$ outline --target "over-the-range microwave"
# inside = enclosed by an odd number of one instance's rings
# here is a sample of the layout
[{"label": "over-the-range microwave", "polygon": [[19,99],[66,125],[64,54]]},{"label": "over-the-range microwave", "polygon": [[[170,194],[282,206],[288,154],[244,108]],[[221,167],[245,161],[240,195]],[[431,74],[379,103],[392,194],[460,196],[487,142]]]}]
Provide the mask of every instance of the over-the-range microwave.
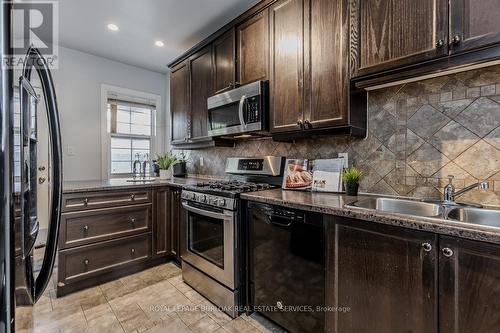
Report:
[{"label": "over-the-range microwave", "polygon": [[248,134],[263,134],[267,133],[268,128],[268,107],[269,103],[268,98],[268,81],[257,81],[208,98],[208,134],[213,137],[222,136],[236,136]]}]

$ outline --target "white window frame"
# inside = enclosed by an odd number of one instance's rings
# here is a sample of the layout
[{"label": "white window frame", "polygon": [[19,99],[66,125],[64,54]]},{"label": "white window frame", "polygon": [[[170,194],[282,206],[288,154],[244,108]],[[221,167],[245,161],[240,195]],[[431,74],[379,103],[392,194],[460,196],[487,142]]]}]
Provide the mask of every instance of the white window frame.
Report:
[{"label": "white window frame", "polygon": [[108,131],[107,117],[108,99],[115,99],[127,101],[132,103],[135,102],[140,103],[145,100],[154,102],[156,109],[156,116],[152,115],[152,130],[150,152],[150,160],[152,160],[156,153],[160,153],[163,147],[161,139],[163,136],[161,122],[162,124],[162,105],[161,96],[154,94],[105,84],[101,84],[101,170],[101,179],[119,178],[128,177],[124,174],[111,174],[111,156],[110,152],[111,140],[111,135]]}]

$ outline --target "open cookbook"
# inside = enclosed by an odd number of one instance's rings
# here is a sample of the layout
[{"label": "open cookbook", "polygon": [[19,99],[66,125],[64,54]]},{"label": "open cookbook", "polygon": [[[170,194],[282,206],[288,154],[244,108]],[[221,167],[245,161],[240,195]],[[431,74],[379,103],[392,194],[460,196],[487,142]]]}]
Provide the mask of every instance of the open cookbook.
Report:
[{"label": "open cookbook", "polygon": [[342,182],[341,175],[345,165],[344,158],[337,158],[333,159],[318,159],[314,160],[302,159],[288,159],[287,158],[282,188],[290,190],[309,190],[321,192],[342,192]]}]

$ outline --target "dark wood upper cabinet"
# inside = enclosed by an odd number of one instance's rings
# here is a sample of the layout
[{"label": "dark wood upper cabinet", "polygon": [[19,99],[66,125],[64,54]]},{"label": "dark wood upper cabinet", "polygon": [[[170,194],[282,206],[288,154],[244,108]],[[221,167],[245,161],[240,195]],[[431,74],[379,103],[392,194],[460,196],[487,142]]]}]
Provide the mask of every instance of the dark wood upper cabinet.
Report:
[{"label": "dark wood upper cabinet", "polygon": [[269,11],[267,8],[236,27],[237,46],[236,50],[237,54],[237,63],[238,83],[242,85],[259,80],[264,80],[268,78],[269,58]]},{"label": "dark wood upper cabinet", "polygon": [[314,128],[344,125],[348,123],[349,101],[349,48],[345,46],[349,39],[349,0],[332,1],[328,0],[309,0],[305,2],[306,11],[305,20],[305,45],[304,49],[305,77],[305,89],[304,120],[306,126]]},{"label": "dark wood upper cabinet", "polygon": [[448,51],[448,0],[355,0],[353,19],[359,20],[351,24],[353,41],[353,59],[356,63],[357,70],[354,76],[360,76],[395,68],[447,55]]},{"label": "dark wood upper cabinet", "polygon": [[327,243],[327,306],[350,307],[350,312],[327,312],[327,332],[345,333],[370,332],[374,333],[399,332],[437,332],[438,324],[438,266],[437,254],[438,240],[435,234],[388,226],[340,217],[326,217],[326,225],[329,229]]},{"label": "dark wood upper cabinet", "polygon": [[450,30],[451,52],[453,54],[500,43],[500,4],[498,0],[454,0],[450,2],[451,15]]},{"label": "dark wood upper cabinet", "polygon": [[500,325],[500,246],[486,243],[447,237],[440,237],[440,273],[439,277],[440,291],[440,333],[477,333],[498,332]]},{"label": "dark wood upper cabinet", "polygon": [[208,138],[208,113],[207,98],[211,96],[214,92],[213,85],[213,73],[212,50],[211,45],[208,46],[192,56],[189,60],[190,64],[191,82],[191,100],[191,138],[193,139]]},{"label": "dark wood upper cabinet", "polygon": [[271,132],[273,133],[294,130],[300,130],[299,123],[303,121],[303,0],[282,0],[277,2],[270,7],[270,103]]},{"label": "dark wood upper cabinet", "polygon": [[170,92],[171,114],[171,123],[172,143],[180,142],[184,142],[189,138],[190,104],[189,91],[190,86],[189,65],[187,61],[185,61],[176,66],[171,69],[170,80]]},{"label": "dark wood upper cabinet", "polygon": [[213,46],[214,76],[214,94],[233,88],[235,85],[236,79],[235,56],[235,31],[233,27],[229,31],[214,41]]}]

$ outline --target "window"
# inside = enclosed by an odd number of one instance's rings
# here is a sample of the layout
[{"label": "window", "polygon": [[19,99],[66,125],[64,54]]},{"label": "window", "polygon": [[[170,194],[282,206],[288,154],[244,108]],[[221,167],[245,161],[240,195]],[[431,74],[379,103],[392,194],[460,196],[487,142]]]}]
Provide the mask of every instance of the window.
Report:
[{"label": "window", "polygon": [[133,173],[133,161],[137,159],[141,161],[148,159],[151,155],[153,142],[153,138],[155,134],[155,121],[156,107],[153,105],[143,104],[113,99],[108,99],[107,108],[107,129],[110,134],[110,175],[127,174]]}]

